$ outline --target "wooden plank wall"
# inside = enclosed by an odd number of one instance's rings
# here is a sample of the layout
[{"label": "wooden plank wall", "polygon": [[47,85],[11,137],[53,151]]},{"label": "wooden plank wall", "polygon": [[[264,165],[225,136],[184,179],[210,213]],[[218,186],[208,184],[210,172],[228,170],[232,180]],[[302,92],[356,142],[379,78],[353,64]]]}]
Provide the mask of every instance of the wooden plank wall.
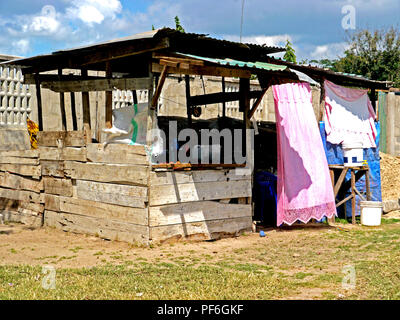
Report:
[{"label": "wooden plank wall", "polygon": [[36,226],[46,225],[65,231],[94,235],[105,239],[122,241],[139,244],[159,243],[180,240],[207,240],[239,235],[242,231],[251,231],[252,222],[251,187],[251,178],[250,171],[232,169],[189,171],[155,172],[150,170],[149,159],[144,146],[87,144],[83,132],[40,132],[38,139],[39,146],[38,150],[0,152],[0,211],[7,220],[25,223]]},{"label": "wooden plank wall", "polygon": [[251,198],[252,192],[250,171],[227,170],[178,171],[172,172],[151,172],[149,184],[149,215],[150,239],[154,242],[160,242],[182,240],[210,240],[230,236],[235,236],[245,231],[251,231],[252,221],[252,211]]}]

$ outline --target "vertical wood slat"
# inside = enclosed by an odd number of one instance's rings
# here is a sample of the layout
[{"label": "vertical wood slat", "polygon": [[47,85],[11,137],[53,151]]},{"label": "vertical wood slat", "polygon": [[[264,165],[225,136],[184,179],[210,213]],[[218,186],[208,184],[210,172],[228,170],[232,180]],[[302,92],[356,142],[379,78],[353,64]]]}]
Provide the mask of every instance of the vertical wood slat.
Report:
[{"label": "vertical wood slat", "polygon": [[354,189],[355,189],[355,174],[354,169],[351,169],[351,184],[352,202],[352,224],[356,224],[356,216],[355,212],[356,204],[356,197]]},{"label": "vertical wood slat", "polygon": [[40,83],[39,74],[35,74],[36,95],[37,99],[38,115],[38,121],[39,131],[43,131],[43,123],[42,104],[41,90]]},{"label": "vertical wood slat", "polygon": [[191,95],[190,92],[190,79],[189,75],[185,75],[186,93],[187,114],[188,120],[188,126],[189,128],[192,127],[192,112],[191,107],[189,102],[190,100]]},{"label": "vertical wood slat", "polygon": [[[112,103],[113,95],[112,91],[106,91],[106,97],[105,114],[106,128],[112,128]],[[112,70],[110,61],[106,62],[106,78],[110,79],[111,77],[112,79]]]},{"label": "vertical wood slat", "polygon": [[73,131],[77,131],[78,130],[77,121],[76,107],[75,98],[75,94],[74,92],[70,92],[71,107],[71,111],[73,127]]},{"label": "vertical wood slat", "polygon": [[[222,90],[224,94],[226,91],[225,77],[222,77]],[[222,117],[225,118],[226,116],[226,103],[224,100],[223,104]]]},{"label": "vertical wood slat", "polygon": [[[67,123],[65,105],[65,94],[62,92],[61,91],[59,95],[60,101],[60,110],[62,126],[62,131],[67,131]],[[62,74],[62,69],[58,69],[58,74],[61,78]]]},{"label": "vertical wood slat", "polygon": [[[91,143],[92,134],[91,133],[91,126],[90,122],[91,118],[90,113],[90,101],[89,92],[82,92],[82,102],[83,122],[83,129],[85,133],[86,137],[86,140],[87,144]],[[87,77],[88,75],[88,70],[84,68],[84,69],[81,70],[81,76],[83,77]]]}]

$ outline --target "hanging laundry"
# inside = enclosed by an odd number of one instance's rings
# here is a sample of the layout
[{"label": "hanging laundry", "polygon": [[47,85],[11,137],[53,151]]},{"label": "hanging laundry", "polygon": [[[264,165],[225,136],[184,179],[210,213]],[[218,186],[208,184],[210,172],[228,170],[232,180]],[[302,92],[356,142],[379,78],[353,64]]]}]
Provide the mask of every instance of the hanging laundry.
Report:
[{"label": "hanging laundry", "polygon": [[368,96],[368,90],[350,89],[335,84],[329,81],[325,81],[325,114],[324,119],[327,136],[327,141],[333,144],[340,144],[344,142],[349,143],[362,143],[363,148],[376,148],[375,140],[377,135],[374,121],[376,116]]},{"label": "hanging laundry", "polygon": [[321,220],[325,216],[330,218],[337,214],[333,190],[326,157],[312,105],[312,95],[309,83],[291,83],[273,87],[276,117],[277,135],[278,174],[277,191],[278,195],[277,212],[277,226],[285,223],[290,225],[297,221],[306,223],[311,219]]}]

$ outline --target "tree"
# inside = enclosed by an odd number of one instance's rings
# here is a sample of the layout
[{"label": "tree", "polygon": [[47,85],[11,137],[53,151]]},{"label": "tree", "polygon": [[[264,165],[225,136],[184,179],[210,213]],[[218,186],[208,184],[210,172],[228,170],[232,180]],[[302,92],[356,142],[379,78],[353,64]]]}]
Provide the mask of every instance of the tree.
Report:
[{"label": "tree", "polygon": [[378,30],[371,32],[368,30],[362,30],[349,35],[349,41],[348,39],[349,48],[344,52],[345,56],[336,60],[329,60],[327,59],[318,61],[318,63],[330,68],[333,71],[357,74],[364,76],[373,80],[386,81],[393,81],[395,86],[400,86],[400,31],[392,27],[387,30]]},{"label": "tree", "polygon": [[181,26],[180,21],[178,16],[175,17],[176,30],[181,32],[184,33],[185,33],[185,31],[183,27]]},{"label": "tree", "polygon": [[288,38],[287,41],[285,48],[286,48],[286,52],[283,58],[285,61],[289,62],[296,63],[296,58],[295,51],[292,46],[292,45]]}]

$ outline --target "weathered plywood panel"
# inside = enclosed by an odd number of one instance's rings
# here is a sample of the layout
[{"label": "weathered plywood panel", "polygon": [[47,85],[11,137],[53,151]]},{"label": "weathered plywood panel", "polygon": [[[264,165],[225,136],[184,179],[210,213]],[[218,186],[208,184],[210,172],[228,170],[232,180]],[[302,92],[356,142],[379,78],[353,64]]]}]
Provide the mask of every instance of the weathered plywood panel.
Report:
[{"label": "weathered plywood panel", "polygon": [[18,200],[26,202],[31,202],[40,203],[40,194],[38,193],[33,192],[29,191],[19,190],[8,189],[0,187],[0,198],[5,198],[14,200]]},{"label": "weathered plywood panel", "polygon": [[3,187],[7,188],[23,190],[32,191],[40,193],[41,190],[43,190],[43,184],[42,180],[37,180],[26,178],[22,176],[17,175],[6,172],[0,172],[0,186]]},{"label": "weathered plywood panel", "polygon": [[40,161],[41,165],[41,174],[44,176],[59,177],[61,178],[65,176],[64,173],[64,162],[62,161],[54,161],[42,160]]},{"label": "weathered plywood panel", "polygon": [[47,194],[60,195],[68,197],[70,197],[73,195],[72,180],[68,179],[61,179],[49,177],[43,177],[44,187],[45,193]]},{"label": "weathered plywood panel", "polygon": [[143,165],[149,165],[149,160],[145,150],[145,146],[136,146],[117,144],[109,144],[105,146],[102,144],[89,144],[87,147],[87,157],[88,161],[100,163],[120,164]]},{"label": "weathered plywood panel", "polygon": [[252,217],[252,210],[251,205],[229,204],[225,204],[213,201],[200,201],[198,202],[184,203],[153,207],[149,207],[149,216],[150,226],[158,226],[205,221],[219,219],[227,219],[243,217]]},{"label": "weathered plywood panel", "polygon": [[41,175],[41,166],[24,165],[8,164],[0,164],[0,171],[7,172],[9,172],[26,176],[32,177],[36,179],[39,179]]},{"label": "weathered plywood panel", "polygon": [[90,181],[114,183],[138,185],[147,185],[148,181],[148,167],[131,165],[117,165],[99,164],[89,163],[69,162],[65,162],[65,174],[73,179],[89,180]]},{"label": "weathered plywood panel", "polygon": [[84,131],[40,131],[37,136],[38,142],[38,146],[57,147],[81,147],[86,145],[86,135]]},{"label": "weathered plywood panel", "polygon": [[145,208],[148,201],[147,193],[148,187],[122,185],[103,183],[88,181],[77,180],[76,182],[78,198],[83,199],[124,206],[140,208]]},{"label": "weathered plywood panel", "polygon": [[155,206],[167,204],[186,202],[225,199],[230,198],[249,197],[252,195],[251,182],[250,180],[241,180],[239,181],[209,182],[178,184],[170,185],[150,186],[150,205]]},{"label": "weathered plywood panel", "polygon": [[130,243],[148,244],[149,234],[149,227],[122,222],[112,220],[79,215],[75,214],[59,213],[47,210],[45,210],[44,217],[44,222],[46,226],[54,227],[63,231],[72,232],[97,236],[101,238],[119,241],[124,241]]},{"label": "weathered plywood panel", "polygon": [[172,184],[180,184],[198,182],[209,182],[230,181],[247,180],[251,180],[251,174],[250,170],[234,170],[209,170],[189,171],[159,172],[150,172],[150,185],[154,186]]},{"label": "weathered plywood panel", "polygon": [[251,231],[252,221],[252,217],[242,217],[238,218],[214,220],[200,222],[184,223],[172,225],[155,227],[150,227],[150,240],[154,242],[159,242],[183,240],[211,240],[229,236],[238,235],[242,232],[247,231]]},{"label": "weathered plywood panel", "polygon": [[45,195],[45,209],[48,210],[77,214],[87,216],[98,218],[109,219],[117,221],[127,222],[139,225],[148,225],[148,209],[133,208],[103,203],[99,202],[59,196]]},{"label": "weathered plywood panel", "polygon": [[62,160],[87,162],[86,151],[86,147],[76,147],[78,148],[72,147],[59,148],[53,147],[40,147],[40,160],[45,160],[59,161]]}]

